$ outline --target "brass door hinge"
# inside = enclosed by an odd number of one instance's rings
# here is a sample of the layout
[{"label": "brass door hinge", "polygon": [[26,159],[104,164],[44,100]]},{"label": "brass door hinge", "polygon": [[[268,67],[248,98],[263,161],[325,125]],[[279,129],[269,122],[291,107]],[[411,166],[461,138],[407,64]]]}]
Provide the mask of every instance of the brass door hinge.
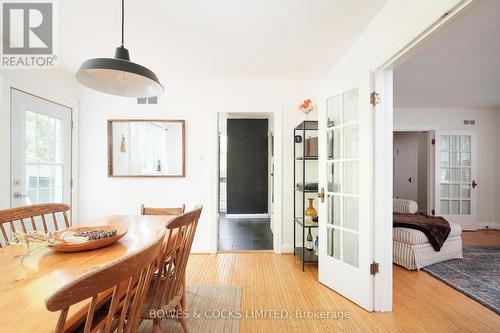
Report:
[{"label": "brass door hinge", "polygon": [[379,273],[379,263],[373,262],[374,263],[370,264],[370,273],[371,275],[375,275],[375,274]]},{"label": "brass door hinge", "polygon": [[431,212],[432,215],[435,216],[435,209],[432,209]]},{"label": "brass door hinge", "polygon": [[435,139],[432,139],[431,142],[432,145],[435,145],[436,142]]},{"label": "brass door hinge", "polygon": [[375,92],[372,92],[370,95],[370,103],[374,106],[378,104],[380,100],[380,98],[379,93]]}]

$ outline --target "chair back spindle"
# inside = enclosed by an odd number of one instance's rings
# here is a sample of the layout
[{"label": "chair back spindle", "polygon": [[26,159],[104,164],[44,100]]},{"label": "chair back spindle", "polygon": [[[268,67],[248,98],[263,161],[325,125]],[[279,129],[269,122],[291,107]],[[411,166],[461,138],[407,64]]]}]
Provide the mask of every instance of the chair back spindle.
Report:
[{"label": "chair back spindle", "polygon": [[136,332],[140,322],[140,314],[151,280],[152,275],[155,271],[158,256],[162,248],[164,233],[160,233],[150,245],[138,251],[83,275],[79,278],[62,287],[46,300],[46,306],[49,311],[61,311],[54,333],[61,333],[74,327],[69,327],[68,313],[71,306],[85,300],[89,301],[86,318],[83,329],[83,333],[106,332],[112,332],[123,333]]},{"label": "chair back spindle", "polygon": [[12,232],[31,232],[46,233],[55,231],[69,227],[70,223],[68,217],[69,205],[60,203],[50,203],[48,204],[41,204],[18,207],[4,210],[0,210],[0,247],[8,245],[13,241]]},{"label": "chair back spindle", "polygon": [[141,204],[141,215],[179,215],[184,213],[185,211],[185,207],[184,203],[181,207],[173,208],[157,208],[145,207],[144,204]]}]

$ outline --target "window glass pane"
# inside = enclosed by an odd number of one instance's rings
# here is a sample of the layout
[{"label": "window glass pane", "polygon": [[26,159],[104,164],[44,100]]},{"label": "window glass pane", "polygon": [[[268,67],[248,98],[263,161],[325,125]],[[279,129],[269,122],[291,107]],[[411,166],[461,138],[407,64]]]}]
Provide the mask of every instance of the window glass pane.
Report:
[{"label": "window glass pane", "polygon": [[441,172],[440,181],[443,183],[448,183],[450,180],[449,168],[441,168]]},{"label": "window glass pane", "polygon": [[449,200],[441,200],[440,203],[440,210],[442,215],[449,215]]},{"label": "window glass pane", "polygon": [[471,198],[471,185],[467,184],[462,184],[461,187],[461,197],[464,198]]},{"label": "window glass pane", "polygon": [[471,181],[471,169],[469,168],[462,168],[462,181],[465,182],[470,183]]},{"label": "window glass pane", "polygon": [[460,182],[460,168],[450,168],[450,182]]},{"label": "window glass pane", "polygon": [[328,198],[328,223],[333,225],[340,226],[341,219],[340,216],[340,209],[341,205],[340,204],[341,198],[337,196],[333,196],[329,195]]},{"label": "window glass pane", "polygon": [[343,202],[344,200],[344,222],[343,227],[356,231],[358,231],[359,227],[359,199],[354,197],[344,197]]},{"label": "window glass pane", "polygon": [[344,128],[344,158],[349,159],[354,159],[358,158],[358,127],[357,125],[355,126],[351,126]]},{"label": "window glass pane", "polygon": [[347,231],[343,231],[343,250],[342,252],[343,262],[353,266],[358,267],[359,263],[359,236],[356,234]]},{"label": "window glass pane", "polygon": [[461,203],[461,214],[464,215],[470,215],[470,201],[468,200],[462,200]]},{"label": "window glass pane", "polygon": [[354,161],[352,162],[345,162],[344,165],[344,186],[343,193],[352,194],[358,194],[359,190],[359,179],[358,174],[359,176],[358,163],[360,162]]},{"label": "window glass pane", "polygon": [[327,149],[328,159],[332,160],[333,159],[339,159],[340,157],[340,135],[341,131],[339,128],[338,130],[328,131],[327,136]]},{"label": "window glass pane", "polygon": [[445,135],[442,135],[440,138],[440,150],[443,151],[449,151],[450,144],[450,140],[449,136]]},{"label": "window glass pane", "polygon": [[465,136],[462,136],[461,139],[462,150],[465,151],[470,151],[471,149],[471,136],[467,136],[469,135]]},{"label": "window glass pane", "polygon": [[328,227],[327,228],[327,254],[330,256],[340,260],[340,230]]},{"label": "window glass pane", "polygon": [[36,189],[30,189],[27,194],[28,196],[28,200],[29,200],[28,204],[37,204],[39,202],[38,199],[38,190]]},{"label": "window glass pane", "polygon": [[51,189],[40,189],[39,192],[39,202],[37,203],[47,203],[51,202]]},{"label": "window glass pane", "polygon": [[336,96],[328,99],[327,101],[328,117],[328,121],[327,125],[328,127],[332,127],[337,126],[341,124],[341,118],[342,102],[342,95],[338,95]]},{"label": "window glass pane", "polygon": [[453,184],[451,185],[450,186],[450,197],[453,198],[460,198],[460,185],[458,184]]},{"label": "window glass pane", "polygon": [[353,89],[344,93],[344,118],[343,123],[347,123],[359,120],[358,119],[358,89]]},{"label": "window glass pane", "polygon": [[458,200],[451,200],[450,205],[450,214],[453,215],[459,215],[460,213],[460,201]]},{"label": "window glass pane", "polygon": [[448,184],[441,184],[440,187],[440,197],[443,198],[449,198],[450,196],[450,185]]},{"label": "window glass pane", "polygon": [[342,162],[335,162],[337,163],[332,163],[327,166],[328,170],[328,191],[331,192],[337,192],[337,193],[341,191],[340,182],[342,166]]},{"label": "window glass pane", "polygon": [[461,155],[461,165],[464,166],[471,166],[471,153],[467,152],[462,152]]},{"label": "window glass pane", "polygon": [[451,136],[450,137],[450,150],[460,150],[459,137],[460,136],[453,135]]},{"label": "window glass pane", "polygon": [[26,181],[28,188],[35,189],[33,188],[38,188],[38,165],[28,165],[30,164],[26,165]]},{"label": "window glass pane", "polygon": [[450,165],[449,160],[449,152],[440,152],[440,160],[441,166],[448,166]]},{"label": "window glass pane", "polygon": [[460,166],[460,153],[458,152],[450,152],[450,166]]}]

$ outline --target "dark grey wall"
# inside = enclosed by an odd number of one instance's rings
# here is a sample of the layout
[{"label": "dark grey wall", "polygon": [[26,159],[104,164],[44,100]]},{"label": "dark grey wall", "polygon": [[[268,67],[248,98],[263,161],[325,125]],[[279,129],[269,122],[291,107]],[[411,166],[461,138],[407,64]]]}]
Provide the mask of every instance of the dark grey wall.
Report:
[{"label": "dark grey wall", "polygon": [[268,213],[268,119],[227,119],[227,214],[257,214]]}]

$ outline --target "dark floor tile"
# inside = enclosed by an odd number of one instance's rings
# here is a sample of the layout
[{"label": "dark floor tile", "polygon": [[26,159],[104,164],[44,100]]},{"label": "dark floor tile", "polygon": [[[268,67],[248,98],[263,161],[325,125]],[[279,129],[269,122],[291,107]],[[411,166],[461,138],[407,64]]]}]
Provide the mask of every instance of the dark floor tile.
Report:
[{"label": "dark floor tile", "polygon": [[253,249],[256,250],[272,250],[273,248],[273,244],[272,240],[255,240],[254,238],[253,243]]},{"label": "dark floor tile", "polygon": [[249,242],[251,243],[252,239],[252,235],[250,234],[239,234],[241,235],[237,235],[234,239],[233,237],[233,245],[242,245]]},{"label": "dark floor tile", "polygon": [[254,242],[250,239],[251,240],[236,240],[236,238],[233,242],[232,246],[239,246],[246,247],[248,249],[252,249],[253,243]]},{"label": "dark floor tile", "polygon": [[252,236],[253,240],[272,240],[273,238],[273,234],[269,231],[270,232],[265,231],[265,232],[258,231],[254,231],[253,233],[252,231]]}]

